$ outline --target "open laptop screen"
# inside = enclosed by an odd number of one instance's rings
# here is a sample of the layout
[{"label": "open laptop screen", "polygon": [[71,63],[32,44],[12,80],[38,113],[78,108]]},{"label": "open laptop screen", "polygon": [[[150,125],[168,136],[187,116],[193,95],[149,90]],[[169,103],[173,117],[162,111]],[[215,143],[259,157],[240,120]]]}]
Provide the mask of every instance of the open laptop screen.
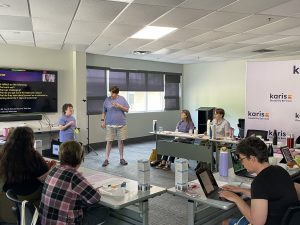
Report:
[{"label": "open laptop screen", "polygon": [[212,172],[208,169],[204,168],[201,168],[197,170],[196,173],[197,176],[200,184],[206,196],[213,192],[214,191],[219,189],[218,186],[218,185],[214,177],[213,176]]},{"label": "open laptop screen", "polygon": [[246,170],[243,165],[241,161],[239,160],[238,155],[234,152],[236,151],[231,151],[232,163],[233,168],[235,173],[239,172],[240,171]]},{"label": "open laptop screen", "polygon": [[51,152],[53,156],[59,156],[59,152],[60,142],[56,140],[52,140],[51,143]]}]

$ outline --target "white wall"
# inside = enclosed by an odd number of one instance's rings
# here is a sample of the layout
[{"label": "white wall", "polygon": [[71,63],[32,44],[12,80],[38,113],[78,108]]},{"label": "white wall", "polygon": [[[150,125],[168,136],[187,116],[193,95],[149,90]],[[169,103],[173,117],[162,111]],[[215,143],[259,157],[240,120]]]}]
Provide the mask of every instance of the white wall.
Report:
[{"label": "white wall", "polygon": [[[117,57],[103,56],[91,54],[87,54],[86,61],[87,65],[90,66],[107,67],[117,69],[139,70],[158,71],[166,72],[183,73],[183,66],[178,64],[164,63],[149,61],[130,59],[121,58]],[[129,130],[129,138],[140,137],[149,135],[148,132],[152,130],[152,120],[157,119],[160,127],[161,125],[166,130],[174,130],[176,125],[180,118],[180,114],[179,111],[168,111],[166,112],[160,112],[138,113],[127,113],[127,119]],[[90,117],[90,129],[96,132],[90,132],[90,143],[105,141],[105,131],[100,128],[100,115],[94,115]]]},{"label": "white wall", "polygon": [[[57,123],[58,118],[61,114],[61,107],[63,103],[68,102],[74,102],[74,88],[72,53],[71,51],[52,50],[39,48],[26,47],[10,45],[0,45],[0,67],[5,68],[14,68],[35,69],[39,69],[58,70],[58,113],[47,114],[51,121],[51,123]],[[0,125],[0,129],[4,127],[18,126],[24,122],[13,122],[5,123],[1,122]],[[40,127],[40,124],[36,121],[25,121],[26,124],[34,128]]]},{"label": "white wall", "polygon": [[183,108],[186,108],[190,110],[195,121],[193,122],[197,123],[197,114],[195,110],[200,107],[206,107],[211,106],[224,108],[225,112],[225,118],[230,122],[231,126],[237,129],[238,118],[244,118],[245,106],[245,85],[246,61],[230,61],[228,62],[200,63],[196,64],[184,65],[183,80]]},{"label": "white wall", "polygon": [[[41,69],[58,70],[58,113],[47,114],[52,123],[57,123],[58,119],[61,115],[61,106],[65,103],[73,103],[77,120],[77,125],[82,129],[77,139],[85,144],[87,143],[87,126],[86,103],[81,100],[86,99],[86,65],[107,67],[129,69],[135,69],[170,72],[182,73],[183,69],[182,65],[120,58],[94,55],[64,50],[54,50],[38,48],[9,45],[0,45],[0,67],[7,68]],[[172,111],[168,112],[142,113],[128,114],[129,134],[129,138],[139,137],[149,135],[148,133],[152,128],[152,120],[156,118],[164,129],[175,129],[176,124],[179,119],[179,111]],[[90,116],[90,143],[100,142],[105,141],[105,132],[100,127],[100,116]],[[9,127],[21,125],[25,122],[9,122],[8,123],[0,122],[0,134],[3,127]],[[35,128],[40,128],[39,122],[35,121],[25,121],[26,125]]]}]

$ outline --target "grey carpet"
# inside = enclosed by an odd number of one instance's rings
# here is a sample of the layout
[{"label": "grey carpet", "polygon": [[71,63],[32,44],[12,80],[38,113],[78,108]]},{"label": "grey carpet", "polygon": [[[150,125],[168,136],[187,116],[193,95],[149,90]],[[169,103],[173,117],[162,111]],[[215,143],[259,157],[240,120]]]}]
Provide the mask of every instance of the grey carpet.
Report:
[{"label": "grey carpet", "polygon": [[[85,160],[83,166],[93,169],[135,180],[137,180],[137,160],[142,159],[148,159],[152,150],[155,146],[155,142],[144,142],[146,143],[132,144],[125,144],[125,157],[128,162],[128,165],[124,167],[119,164],[119,154],[117,146],[114,144],[110,157],[110,164],[104,168],[101,166],[105,155],[105,149],[97,150],[98,156],[95,152],[91,152],[85,156]],[[149,215],[150,225],[182,225],[187,224],[187,201],[182,198],[166,194],[149,200]],[[175,183],[174,165],[172,165],[171,171],[167,171],[151,168],[150,173],[151,184],[168,188],[173,187]],[[196,177],[193,169],[196,165],[196,161],[190,161],[189,180],[194,180]]]}]

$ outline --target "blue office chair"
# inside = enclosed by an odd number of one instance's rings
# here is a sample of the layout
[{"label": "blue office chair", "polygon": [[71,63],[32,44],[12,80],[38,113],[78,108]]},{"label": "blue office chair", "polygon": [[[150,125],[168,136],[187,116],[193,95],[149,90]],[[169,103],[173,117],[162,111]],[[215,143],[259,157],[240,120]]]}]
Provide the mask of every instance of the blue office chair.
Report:
[{"label": "blue office chair", "polygon": [[285,213],[283,219],[282,217],[281,225],[299,225],[300,217],[300,205],[296,206],[293,206],[289,207]]}]

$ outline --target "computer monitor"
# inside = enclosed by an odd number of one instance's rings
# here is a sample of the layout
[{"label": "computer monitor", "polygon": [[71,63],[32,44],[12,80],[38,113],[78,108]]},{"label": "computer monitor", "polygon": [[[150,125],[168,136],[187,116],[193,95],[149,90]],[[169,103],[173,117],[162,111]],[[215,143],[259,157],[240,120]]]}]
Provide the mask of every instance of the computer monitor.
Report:
[{"label": "computer monitor", "polygon": [[51,153],[53,156],[57,156],[58,158],[59,154],[59,150],[61,142],[57,140],[52,140],[51,143]]}]

